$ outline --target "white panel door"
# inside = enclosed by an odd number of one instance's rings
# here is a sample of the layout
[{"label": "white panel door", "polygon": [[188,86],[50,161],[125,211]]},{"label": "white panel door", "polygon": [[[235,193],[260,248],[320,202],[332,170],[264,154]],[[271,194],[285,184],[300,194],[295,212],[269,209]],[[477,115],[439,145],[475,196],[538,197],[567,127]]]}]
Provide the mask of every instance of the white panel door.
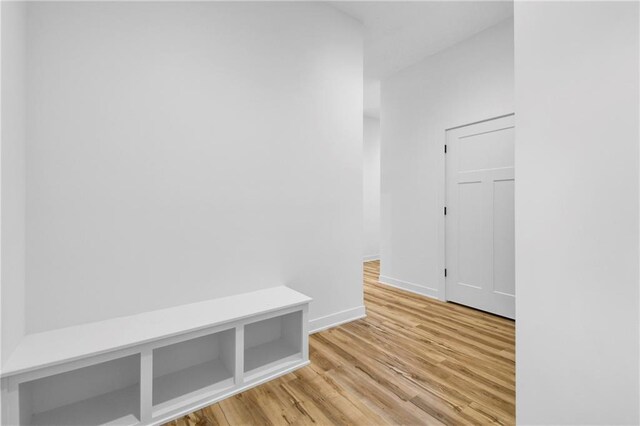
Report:
[{"label": "white panel door", "polygon": [[514,117],[512,115],[447,131],[446,168],[446,299],[455,302],[510,318],[515,318],[514,211]]}]

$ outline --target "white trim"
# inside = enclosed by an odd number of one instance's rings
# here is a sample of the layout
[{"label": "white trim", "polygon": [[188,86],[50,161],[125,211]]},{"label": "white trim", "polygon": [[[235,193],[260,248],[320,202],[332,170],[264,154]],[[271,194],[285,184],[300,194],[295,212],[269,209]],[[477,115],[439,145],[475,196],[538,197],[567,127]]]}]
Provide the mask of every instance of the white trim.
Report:
[{"label": "white trim", "polygon": [[363,257],[363,262],[373,261],[378,260],[380,260],[380,256],[379,254],[375,254],[373,255],[367,255]]},{"label": "white trim", "polygon": [[511,116],[515,116],[515,112],[512,112],[505,114],[488,118],[473,122],[452,127],[446,128],[445,131],[448,131],[457,129],[482,123],[494,120]]},{"label": "white trim", "polygon": [[359,306],[354,308],[346,310],[315,319],[309,320],[309,334],[316,333],[339,325],[366,317],[365,306]]},{"label": "white trim", "polygon": [[380,275],[378,279],[379,283],[403,290],[407,291],[435,299],[439,299],[438,294],[439,293],[437,289],[413,283],[392,278],[386,276]]}]

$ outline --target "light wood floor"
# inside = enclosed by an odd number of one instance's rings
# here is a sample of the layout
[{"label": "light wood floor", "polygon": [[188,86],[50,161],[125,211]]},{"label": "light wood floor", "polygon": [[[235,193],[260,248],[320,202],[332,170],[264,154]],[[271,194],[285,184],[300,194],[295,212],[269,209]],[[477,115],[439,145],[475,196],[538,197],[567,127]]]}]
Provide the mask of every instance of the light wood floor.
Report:
[{"label": "light wood floor", "polygon": [[287,425],[291,424],[342,425],[373,425],[396,424],[410,425],[469,424],[515,424],[514,322],[458,305],[440,302],[378,284],[379,262],[367,262],[364,267],[365,277],[364,288],[367,318],[310,336],[311,365],[172,422],[171,426],[216,425]]}]

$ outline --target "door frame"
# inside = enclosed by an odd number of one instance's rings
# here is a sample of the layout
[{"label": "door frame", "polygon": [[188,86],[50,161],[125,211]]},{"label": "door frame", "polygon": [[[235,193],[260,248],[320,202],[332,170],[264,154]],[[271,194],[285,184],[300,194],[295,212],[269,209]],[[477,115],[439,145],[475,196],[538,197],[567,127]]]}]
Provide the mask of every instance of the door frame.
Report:
[{"label": "door frame", "polygon": [[[443,131],[443,148],[441,152],[443,164],[442,171],[442,185],[440,185],[440,193],[438,199],[442,213],[438,225],[438,232],[440,243],[439,257],[438,262],[441,272],[439,282],[439,288],[440,290],[438,299],[444,302],[448,302],[446,291],[446,279],[444,272],[446,265],[446,217],[444,213],[444,209],[447,204],[446,192],[447,184],[447,166],[446,155],[444,148],[447,142],[447,132],[453,130],[482,123],[511,116],[515,116],[515,112],[504,114],[468,123],[445,128]],[[514,165],[515,168],[515,160]]]}]

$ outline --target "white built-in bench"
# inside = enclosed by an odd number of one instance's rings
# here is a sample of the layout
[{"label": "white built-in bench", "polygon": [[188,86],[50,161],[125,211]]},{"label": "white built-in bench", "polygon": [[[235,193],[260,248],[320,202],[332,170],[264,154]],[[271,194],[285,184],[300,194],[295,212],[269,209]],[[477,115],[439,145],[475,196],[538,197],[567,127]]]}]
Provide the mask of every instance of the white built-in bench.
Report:
[{"label": "white built-in bench", "polygon": [[26,335],[1,371],[3,425],[61,425],[68,426],[161,424],[308,364],[308,308],[311,298],[286,287],[277,287],[253,292],[35,334]]}]

